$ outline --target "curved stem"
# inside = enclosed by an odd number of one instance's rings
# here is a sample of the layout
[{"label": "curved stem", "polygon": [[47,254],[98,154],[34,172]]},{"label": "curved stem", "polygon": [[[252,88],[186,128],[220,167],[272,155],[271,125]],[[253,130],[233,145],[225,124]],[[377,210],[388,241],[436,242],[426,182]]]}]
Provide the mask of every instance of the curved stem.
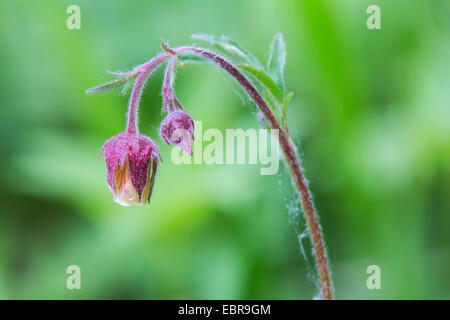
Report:
[{"label": "curved stem", "polygon": [[238,70],[234,65],[214,52],[194,47],[183,47],[182,50],[190,50],[214,61],[227,72],[237,80],[255,102],[270,124],[273,129],[278,129],[279,133],[279,142],[281,146],[300,200],[302,205],[310,233],[315,255],[321,286],[321,291],[323,299],[333,299],[333,286],[329,267],[327,254],[317,213],[313,204],[312,198],[298,160],[294,145],[288,135],[282,129],[275,116],[259,92],[243,73]]},{"label": "curved stem", "polygon": [[175,94],[172,85],[173,80],[172,75],[173,77],[174,68],[177,57],[177,55],[173,55],[168,62],[164,76],[163,85],[163,110],[169,112],[173,111],[174,107]]},{"label": "curved stem", "polygon": [[[243,73],[238,70],[233,64],[217,54],[207,50],[194,47],[181,47],[172,50],[177,54],[189,50],[212,60],[238,81],[241,86],[245,89],[269,122],[272,128],[278,130],[279,134],[278,138],[284,154],[285,160],[287,164],[303,208],[311,237],[315,255],[321,286],[321,291],[323,299],[333,299],[333,286],[329,267],[327,254],[317,214],[313,204],[312,198],[298,160],[295,147],[287,132],[282,129],[275,116],[259,92]],[[137,117],[137,112],[139,101],[143,86],[148,76],[154,68],[168,58],[172,54],[164,52],[139,68],[139,74],[132,92],[129,104],[127,127],[127,133],[134,134],[138,134]]]},{"label": "curved stem", "polygon": [[163,53],[148,62],[143,65],[139,67],[138,73],[139,73],[130,97],[128,109],[127,120],[126,132],[130,134],[139,134],[137,115],[139,104],[140,98],[144,84],[151,72],[161,63],[169,57],[169,53]]}]

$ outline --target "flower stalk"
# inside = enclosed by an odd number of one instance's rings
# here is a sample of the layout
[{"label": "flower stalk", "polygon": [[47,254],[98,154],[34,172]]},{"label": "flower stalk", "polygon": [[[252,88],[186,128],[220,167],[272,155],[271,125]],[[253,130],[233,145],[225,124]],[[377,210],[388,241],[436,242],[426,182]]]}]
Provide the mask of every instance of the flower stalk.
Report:
[{"label": "flower stalk", "polygon": [[289,132],[282,129],[275,116],[259,92],[243,73],[238,70],[232,63],[215,53],[202,49],[192,47],[188,49],[212,60],[237,80],[239,83],[247,92],[254,101],[269,123],[272,128],[279,130],[279,142],[282,148],[285,159],[288,166],[304,212],[313,245],[321,286],[321,291],[323,299],[329,300],[333,299],[333,287],[327,254],[317,213],[313,204],[312,198],[298,160],[296,151],[294,145],[287,132]]},{"label": "flower stalk", "polygon": [[139,133],[137,113],[142,90],[148,77],[155,68],[169,57],[169,53],[162,53],[148,62],[138,68],[137,73],[139,74],[137,78],[133,89],[131,95],[129,102],[128,108],[126,132],[130,134],[137,134]]},{"label": "flower stalk", "polygon": [[[272,129],[277,129],[279,133],[278,137],[281,148],[305,215],[314,251],[321,287],[322,299],[334,299],[333,287],[327,254],[317,213],[313,203],[311,194],[302,171],[296,149],[290,137],[285,116],[282,122],[266,100],[268,96],[260,93],[256,87],[235,65],[215,52],[193,46],[170,48],[163,42],[164,52],[137,68],[131,73],[134,77],[137,73],[137,78],[129,100],[126,129],[126,135],[139,135],[138,122],[137,116],[140,97],[146,80],[155,68],[165,61],[169,59],[163,82],[163,111],[169,112],[161,127],[161,135],[167,143],[176,145],[192,155],[191,145],[193,122],[189,115],[185,113],[175,94],[172,84],[172,77],[178,56],[183,53],[188,51],[214,62],[234,78],[250,96],[267,121]],[[190,134],[187,138],[170,136],[178,128]],[[149,179],[150,193],[154,182],[154,175],[150,176],[146,175],[146,179]],[[153,156],[157,160],[159,155],[155,152]],[[156,146],[152,148],[157,150]]]}]

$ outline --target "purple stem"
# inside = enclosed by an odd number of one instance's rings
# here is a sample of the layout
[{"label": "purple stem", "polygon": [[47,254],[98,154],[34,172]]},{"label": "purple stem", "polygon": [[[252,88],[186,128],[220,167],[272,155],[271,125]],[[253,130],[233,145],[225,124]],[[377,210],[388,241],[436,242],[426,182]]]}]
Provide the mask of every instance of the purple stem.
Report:
[{"label": "purple stem", "polygon": [[[279,134],[278,138],[284,154],[285,160],[288,166],[300,200],[302,205],[310,233],[315,255],[321,286],[321,291],[323,299],[330,300],[334,297],[332,281],[327,254],[317,213],[313,204],[311,194],[309,190],[297,157],[295,146],[289,136],[288,131],[284,131],[271,110],[259,92],[243,73],[238,70],[235,66],[224,58],[213,52],[207,50],[194,47],[181,47],[173,50],[178,54],[183,52],[189,50],[212,60],[237,80],[255,102],[258,107],[270,124],[273,129],[278,129]],[[164,53],[151,60],[140,68],[140,74],[137,80],[130,99],[127,130],[128,133],[138,133],[137,125],[136,113],[139,97],[146,79],[152,70],[160,63],[167,59],[170,54]]]},{"label": "purple stem", "polygon": [[169,112],[173,109],[174,91],[171,84],[172,80],[171,78],[174,65],[176,61],[177,57],[176,55],[171,57],[168,62],[165,73],[164,77],[163,86],[163,107],[164,111],[169,111]]},{"label": "purple stem", "polygon": [[167,53],[163,53],[148,62],[143,65],[139,67],[139,75],[136,81],[129,101],[126,132],[129,134],[139,134],[137,115],[141,93],[144,85],[147,79],[150,74],[157,66],[168,58],[171,55]]},{"label": "purple stem", "polygon": [[184,46],[183,50],[190,50],[214,61],[227,72],[236,79],[247,92],[254,101],[269,122],[272,128],[279,130],[279,141],[281,146],[299,196],[305,215],[310,233],[315,255],[321,286],[322,299],[333,300],[333,289],[332,280],[329,268],[327,254],[323,239],[321,228],[315,208],[313,204],[311,194],[309,190],[297,157],[294,145],[289,137],[282,129],[275,116],[259,92],[243,73],[238,70],[234,65],[214,52],[194,47],[187,48]]}]

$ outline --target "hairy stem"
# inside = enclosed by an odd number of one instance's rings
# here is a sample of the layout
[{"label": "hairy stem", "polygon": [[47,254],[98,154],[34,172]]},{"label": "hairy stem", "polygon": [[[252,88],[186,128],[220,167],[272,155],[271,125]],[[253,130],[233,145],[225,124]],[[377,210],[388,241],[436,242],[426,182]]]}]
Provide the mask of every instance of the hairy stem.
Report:
[{"label": "hairy stem", "polygon": [[275,116],[259,92],[243,73],[238,70],[234,65],[216,53],[191,46],[190,50],[210,59],[217,63],[221,67],[238,81],[254,101],[269,122],[272,128],[279,130],[279,140],[294,183],[305,214],[313,245],[321,286],[322,295],[323,299],[333,299],[333,286],[329,267],[327,254],[317,213],[313,204],[312,198],[300,166],[294,146],[291,139],[282,129]]},{"label": "hairy stem", "polygon": [[163,53],[148,62],[143,65],[139,67],[138,73],[139,73],[130,97],[128,109],[127,120],[126,132],[130,134],[138,134],[139,132],[137,116],[139,102],[144,84],[151,72],[161,63],[169,57],[169,53]]},{"label": "hairy stem", "polygon": [[173,111],[175,107],[174,104],[176,105],[180,103],[179,102],[175,95],[174,89],[173,89],[172,85],[174,73],[174,69],[177,58],[177,56],[175,53],[168,61],[164,77],[163,84],[163,110],[169,112]]},{"label": "hairy stem", "polygon": [[[322,297],[328,300],[333,299],[333,288],[327,254],[317,213],[313,204],[312,198],[297,157],[295,147],[288,134],[288,130],[284,131],[271,110],[259,92],[243,73],[238,70],[233,64],[217,54],[213,52],[195,47],[182,47],[175,49],[171,49],[174,53],[179,54],[185,51],[189,50],[210,59],[216,63],[238,81],[254,101],[273,129],[277,129],[279,133],[278,138],[287,164],[299,197],[305,215],[313,246],[320,280]],[[140,72],[135,84],[130,100],[128,114],[127,133],[138,133],[136,116],[139,99],[144,84],[148,76],[155,67],[169,57],[171,53],[163,53],[140,67]]]}]

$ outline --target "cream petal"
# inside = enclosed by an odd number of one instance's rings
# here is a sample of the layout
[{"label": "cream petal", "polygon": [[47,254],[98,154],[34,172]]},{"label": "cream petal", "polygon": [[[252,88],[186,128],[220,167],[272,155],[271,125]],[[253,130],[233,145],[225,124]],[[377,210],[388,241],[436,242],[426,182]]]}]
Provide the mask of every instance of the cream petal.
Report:
[{"label": "cream petal", "polygon": [[113,193],[114,197],[114,201],[124,206],[128,206],[137,204],[141,204],[139,200],[139,195],[132,183],[130,176],[130,171],[128,157],[126,157],[122,164],[119,164],[114,174],[114,191]]}]

